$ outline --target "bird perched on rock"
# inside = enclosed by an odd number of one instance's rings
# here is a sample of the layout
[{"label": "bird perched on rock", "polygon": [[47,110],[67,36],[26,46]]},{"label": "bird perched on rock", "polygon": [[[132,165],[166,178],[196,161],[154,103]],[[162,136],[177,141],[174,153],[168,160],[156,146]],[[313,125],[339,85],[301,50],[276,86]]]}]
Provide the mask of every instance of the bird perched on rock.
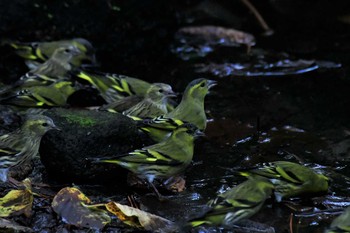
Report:
[{"label": "bird perched on rock", "polygon": [[350,207],[347,207],[344,212],[333,220],[329,229],[326,230],[325,233],[341,233],[350,232]]},{"label": "bird perched on rock", "polygon": [[58,129],[52,120],[52,119],[43,115],[28,115],[22,126],[18,129],[10,133],[0,136],[0,178],[3,182],[7,181],[7,173],[12,167],[19,166],[24,163],[28,162],[38,154],[39,147],[42,136],[48,131],[52,129]]},{"label": "bird perched on rock", "polygon": [[260,177],[264,177],[270,180],[274,184],[275,188],[275,192],[274,192],[276,200],[279,202],[283,199],[290,197],[293,197],[301,195],[309,195],[327,192],[328,188],[328,178],[321,174],[316,173],[311,169],[302,165],[296,163],[285,161],[276,161],[274,162],[266,163],[261,167],[247,171],[239,172],[239,174],[245,176]]},{"label": "bird perched on rock", "polygon": [[88,40],[81,38],[77,38],[69,40],[65,40],[46,42],[29,42],[25,43],[21,42],[7,42],[10,46],[14,48],[16,53],[27,61],[26,63],[30,69],[32,69],[51,58],[55,51],[59,48],[73,46],[79,50],[79,56],[74,57],[71,61],[71,64],[76,67],[80,67],[82,63],[89,62],[94,64],[96,62],[95,55],[95,50],[92,45]]},{"label": "bird perched on rock", "polygon": [[73,86],[73,83],[69,81],[57,81],[47,86],[35,86],[20,88],[18,88],[14,91],[4,94],[0,96],[0,103],[7,104],[24,107],[41,107],[66,106],[68,97],[79,89]]},{"label": "bird perched on rock", "polygon": [[217,84],[215,81],[201,78],[192,81],[188,85],[185,90],[181,101],[179,105],[172,111],[154,119],[150,120],[146,120],[138,123],[141,130],[150,136],[153,140],[157,141],[161,141],[165,138],[171,133],[175,126],[183,123],[184,122],[188,122],[193,124],[197,126],[201,131],[205,130],[207,122],[207,118],[205,113],[204,102],[205,97],[208,93],[210,88]]},{"label": "bird perched on rock", "polygon": [[74,74],[78,81],[87,80],[92,86],[96,88],[107,103],[113,103],[128,96],[136,95],[144,98],[152,84],[142,80],[123,75],[103,73],[93,73],[85,71],[81,71]]},{"label": "bird perched on rock", "polygon": [[224,226],[231,226],[235,223],[243,219],[247,219],[255,214],[260,210],[266,199],[267,199],[271,196],[274,186],[270,183],[268,179],[257,179],[249,178],[248,180],[221,194],[215,199],[209,202],[208,205],[211,209],[201,217],[194,219],[190,220],[189,224],[193,227],[199,226],[205,224],[209,225]]},{"label": "bird perched on rock", "polygon": [[124,155],[119,155],[110,157],[91,159],[96,163],[113,163],[127,169],[138,176],[138,177],[147,181],[154,189],[159,198],[161,196],[153,184],[154,179],[165,179],[182,173],[191,162],[193,157],[194,143],[195,137],[202,135],[202,133],[192,124],[187,123],[182,125],[175,130],[173,132],[169,138],[159,143],[139,149]]}]

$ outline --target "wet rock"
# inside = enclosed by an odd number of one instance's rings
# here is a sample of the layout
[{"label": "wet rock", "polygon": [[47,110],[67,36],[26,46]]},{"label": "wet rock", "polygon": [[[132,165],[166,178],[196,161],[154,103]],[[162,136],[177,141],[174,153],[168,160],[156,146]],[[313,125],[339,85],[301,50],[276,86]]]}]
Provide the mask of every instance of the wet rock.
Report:
[{"label": "wet rock", "polygon": [[5,219],[1,218],[0,221],[0,231],[3,232],[7,233],[20,232],[34,232],[33,230],[28,227],[21,226],[18,224],[10,220]]},{"label": "wet rock", "polygon": [[0,135],[10,132],[19,127],[20,127],[20,118],[18,114],[10,107],[5,105],[0,105]]},{"label": "wet rock", "polygon": [[42,162],[46,168],[48,175],[58,181],[79,182],[107,182],[113,180],[113,182],[117,181],[125,182],[127,171],[112,164],[92,164],[85,158],[94,157],[101,157],[126,153],[142,146],[146,139],[139,133],[134,122],[131,119],[120,114],[114,114],[106,112],[100,112],[84,110],[52,109],[44,113],[52,118],[61,131],[52,130],[44,136],[39,150]]}]

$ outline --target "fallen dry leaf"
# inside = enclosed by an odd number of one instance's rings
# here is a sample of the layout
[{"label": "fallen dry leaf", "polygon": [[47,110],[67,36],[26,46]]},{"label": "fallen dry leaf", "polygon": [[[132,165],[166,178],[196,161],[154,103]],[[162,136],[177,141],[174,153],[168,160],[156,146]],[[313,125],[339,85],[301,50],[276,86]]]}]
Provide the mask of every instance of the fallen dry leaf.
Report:
[{"label": "fallen dry leaf", "polygon": [[138,228],[142,228],[149,231],[156,232],[171,232],[174,227],[173,222],[159,216],[148,213],[139,209],[117,203],[118,202],[110,202],[105,205],[107,210],[118,217],[122,221],[126,224]]},{"label": "fallen dry leaf", "polygon": [[0,219],[0,232],[34,232],[31,228],[18,225],[18,224],[10,220],[5,219],[1,218]]},{"label": "fallen dry leaf", "polygon": [[25,188],[24,190],[12,190],[5,195],[4,197],[0,198],[0,217],[6,217],[24,214],[26,217],[30,217],[32,208],[33,200],[33,194],[31,190],[31,184],[29,179],[27,179],[23,181]]},{"label": "fallen dry leaf", "polygon": [[175,193],[183,192],[186,188],[186,181],[183,177],[177,176],[176,177],[172,177],[168,179],[163,183],[165,188],[170,191],[174,192]]},{"label": "fallen dry leaf", "polygon": [[96,229],[102,229],[105,225],[111,221],[111,220],[106,211],[97,207],[104,205],[88,205],[91,203],[90,199],[83,194],[78,188],[67,187],[60,190],[54,198],[52,203],[52,207],[55,212],[63,218],[65,222],[80,227],[84,227]]}]

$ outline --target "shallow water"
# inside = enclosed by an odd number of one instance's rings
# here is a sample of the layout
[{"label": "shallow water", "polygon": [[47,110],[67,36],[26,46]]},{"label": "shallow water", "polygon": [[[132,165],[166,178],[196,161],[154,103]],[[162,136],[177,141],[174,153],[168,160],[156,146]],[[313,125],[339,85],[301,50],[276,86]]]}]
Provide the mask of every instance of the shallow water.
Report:
[{"label": "shallow water", "polygon": [[[5,36],[29,41],[36,40],[70,38],[81,36],[91,40],[97,49],[97,57],[101,64],[100,70],[134,76],[152,82],[169,82],[177,92],[182,92],[189,81],[201,77],[217,80],[218,84],[206,98],[206,109],[209,120],[205,138],[197,140],[193,165],[186,172],[185,176],[187,189],[181,193],[168,196],[169,200],[161,203],[153,196],[140,192],[135,195],[145,210],[172,220],[181,222],[203,212],[207,201],[231,187],[242,182],[243,178],[234,176],[234,169],[245,168],[262,162],[285,160],[302,163],[330,177],[330,188],[327,195],[278,203],[269,200],[260,212],[250,219],[274,228],[276,232],[289,232],[290,224],[295,232],[323,232],[340,209],[350,205],[350,169],[350,125],[348,108],[350,100],[349,67],[350,63],[348,35],[346,31],[322,37],[318,33],[292,32],[288,29],[278,31],[271,37],[261,37],[254,26],[249,27],[257,34],[256,45],[248,55],[246,47],[236,47],[223,43],[181,44],[175,32],[183,25],[178,12],[183,13],[182,5],[173,4],[175,9],[160,4],[153,9],[152,0],[130,6],[121,4],[121,13],[107,12],[102,5],[96,6],[96,15],[93,3],[78,19],[73,14],[85,4],[77,1],[72,6],[59,8],[59,3],[43,7],[35,7],[34,12],[42,13],[44,8],[55,16],[51,21],[43,20],[38,25],[35,19],[27,17],[28,23],[19,18],[15,27],[8,23],[1,29]],[[43,210],[40,205],[51,204],[46,201],[36,204],[33,220],[18,219],[22,224],[30,226],[38,232],[45,232],[49,226],[59,230],[66,229],[65,224],[55,219],[52,211]],[[16,58],[7,50],[2,48],[0,70],[6,81],[12,80],[26,71],[22,61]],[[81,184],[83,191],[92,196],[94,200],[102,201],[108,198],[125,201],[126,194],[138,192],[134,190],[120,190],[116,187],[85,186]],[[210,227],[197,229],[198,232],[234,232]],[[107,231],[120,230],[120,232],[133,231],[119,226],[107,227]],[[66,14],[71,25],[60,24]],[[210,24],[219,22],[212,19],[199,21]],[[91,15],[91,11],[95,17],[102,19],[98,22]],[[150,10],[139,14],[145,7]],[[17,16],[15,11],[8,15]]]}]

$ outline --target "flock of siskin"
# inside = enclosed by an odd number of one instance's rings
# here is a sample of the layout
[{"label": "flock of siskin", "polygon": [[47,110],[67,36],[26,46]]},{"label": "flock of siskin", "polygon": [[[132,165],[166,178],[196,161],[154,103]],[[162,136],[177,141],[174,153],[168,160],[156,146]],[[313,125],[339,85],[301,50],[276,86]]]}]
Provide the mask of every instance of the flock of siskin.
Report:
[{"label": "flock of siskin", "polygon": [[[19,56],[23,57],[30,70],[12,85],[0,87],[0,104],[30,108],[35,107],[57,107],[66,105],[68,97],[83,87],[83,83],[88,82],[90,86],[96,89],[107,104],[101,107],[101,111],[119,112],[135,120],[140,130],[144,132],[154,140],[155,144],[136,150],[124,155],[117,155],[110,157],[92,159],[92,163],[113,163],[127,169],[150,185],[160,199],[161,195],[153,184],[154,179],[163,180],[182,174],[192,161],[194,150],[194,142],[197,137],[203,135],[207,122],[204,106],[204,100],[210,89],[217,82],[201,78],[194,80],[188,84],[182,96],[181,101],[178,105],[170,98],[176,96],[170,85],[163,83],[151,83],[138,79],[122,75],[87,71],[82,68],[86,62],[95,63],[95,50],[89,41],[81,38],[49,42],[19,43],[9,42]],[[206,204],[211,208],[203,215],[188,221],[188,225],[196,227],[204,224],[229,227],[241,220],[249,218],[259,211],[266,200],[273,195],[278,203],[287,198],[305,195],[313,195],[328,192],[328,178],[309,168],[295,163],[283,161],[276,161],[255,169],[239,172],[239,175],[246,176],[246,181],[219,195]],[[0,178],[4,183],[13,180],[8,176],[9,170],[31,160],[38,155],[41,138],[47,131],[54,129],[60,130],[49,117],[38,114],[28,114],[22,126],[13,132],[0,136]],[[330,228],[325,232],[350,232],[350,207],[345,212],[334,220]]]}]

